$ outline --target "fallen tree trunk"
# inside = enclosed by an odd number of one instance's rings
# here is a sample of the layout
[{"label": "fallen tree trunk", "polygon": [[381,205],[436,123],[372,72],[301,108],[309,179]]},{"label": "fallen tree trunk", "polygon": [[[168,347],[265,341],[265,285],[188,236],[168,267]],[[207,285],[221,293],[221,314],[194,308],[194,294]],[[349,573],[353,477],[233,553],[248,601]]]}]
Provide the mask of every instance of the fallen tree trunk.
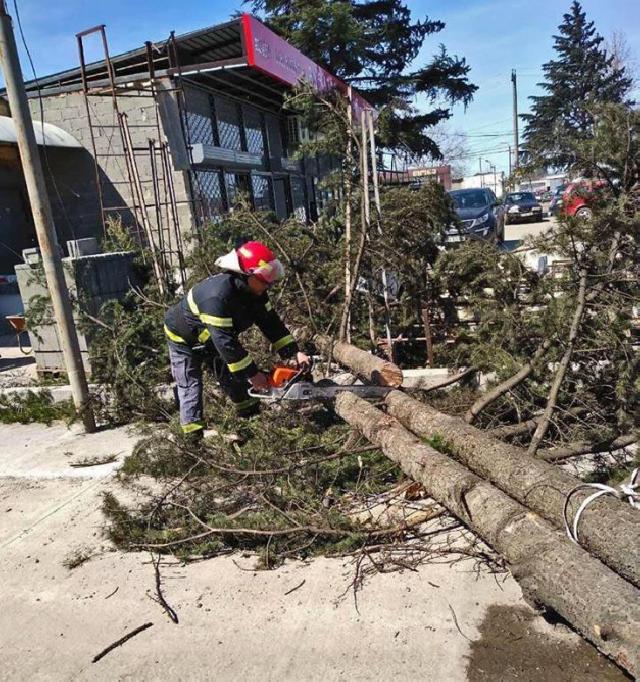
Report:
[{"label": "fallen tree trunk", "polygon": [[[437,438],[443,442],[454,457],[480,476],[490,482],[558,527],[563,527],[563,511],[566,497],[581,481],[550,463],[527,455],[524,450],[498,440],[458,418],[444,414],[426,404],[421,403],[398,391],[392,391],[385,399],[389,412],[416,435],[425,438]],[[640,587],[640,514],[627,503],[604,495],[588,506],[580,518],[580,539],[583,546],[625,578]],[[573,494],[571,508],[573,513],[590,492],[586,491]]]},{"label": "fallen tree trunk", "polygon": [[569,622],[600,650],[634,675],[640,674],[640,592],[526,508],[446,455],[440,453],[418,439],[391,416],[386,415],[353,394],[341,394],[336,401],[336,411],[351,425],[358,429],[375,445],[380,446],[388,457],[399,464],[407,475],[423,484],[427,493],[459,518],[499,552],[509,562],[512,573],[530,600],[551,608]]},{"label": "fallen tree trunk", "polygon": [[541,450],[537,453],[537,457],[549,462],[558,462],[582,455],[609,452],[622,449],[637,442],[638,438],[635,434],[627,434],[612,440],[598,443],[588,442],[577,443],[572,446],[562,447],[557,447]]},{"label": "fallen tree trunk", "polygon": [[357,374],[377,384],[397,388],[402,384],[403,377],[401,369],[393,363],[382,359],[345,342],[335,341],[325,335],[316,335],[313,340],[326,357],[332,357],[352,370]]}]

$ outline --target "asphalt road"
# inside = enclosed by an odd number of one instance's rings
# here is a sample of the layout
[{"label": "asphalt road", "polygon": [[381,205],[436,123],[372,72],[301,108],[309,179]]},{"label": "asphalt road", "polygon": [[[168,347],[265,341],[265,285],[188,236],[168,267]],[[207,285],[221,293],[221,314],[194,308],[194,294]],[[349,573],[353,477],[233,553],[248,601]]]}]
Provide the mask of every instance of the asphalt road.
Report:
[{"label": "asphalt road", "polygon": [[505,242],[521,241],[530,236],[537,236],[544,233],[556,224],[556,219],[551,216],[545,216],[542,221],[530,223],[525,223],[507,224],[505,227]]}]

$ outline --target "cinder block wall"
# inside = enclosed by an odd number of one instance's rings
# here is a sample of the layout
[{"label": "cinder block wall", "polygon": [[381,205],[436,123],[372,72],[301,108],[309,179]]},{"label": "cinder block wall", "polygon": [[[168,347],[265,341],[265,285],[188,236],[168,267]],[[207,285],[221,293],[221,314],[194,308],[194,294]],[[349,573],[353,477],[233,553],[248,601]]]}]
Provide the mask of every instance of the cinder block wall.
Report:
[{"label": "cinder block wall", "polygon": [[[42,97],[43,121],[56,125],[72,135],[83,145],[83,150],[47,149],[45,169],[49,184],[56,225],[66,238],[93,236],[101,236],[101,221],[97,194],[90,129],[82,92],[74,92]],[[133,207],[129,180],[116,113],[111,96],[90,96],[89,101],[105,208]],[[161,107],[160,129],[162,137],[174,142],[170,147],[172,162],[172,175],[176,196],[180,229],[184,236],[192,231],[194,224],[183,151],[174,148],[182,136],[178,111],[169,107]],[[118,98],[119,111],[127,114],[133,146],[148,149],[149,138],[157,141],[156,114],[157,101],[148,92],[130,89],[126,95]],[[148,151],[136,152],[137,165],[144,192],[145,204],[154,204],[151,165]],[[120,217],[127,226],[142,233],[142,226],[131,210],[126,208],[106,214]],[[41,116],[39,99],[30,99],[31,116],[37,121]],[[152,227],[157,233],[158,225],[155,210],[149,206],[148,211]]]}]

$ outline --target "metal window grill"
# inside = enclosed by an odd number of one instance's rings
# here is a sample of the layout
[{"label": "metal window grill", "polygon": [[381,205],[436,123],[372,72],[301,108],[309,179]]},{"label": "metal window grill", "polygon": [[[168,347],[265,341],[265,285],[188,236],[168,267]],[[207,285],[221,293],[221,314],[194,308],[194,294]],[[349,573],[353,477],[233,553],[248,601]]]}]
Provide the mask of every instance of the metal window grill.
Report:
[{"label": "metal window grill", "polygon": [[189,141],[193,144],[201,143],[214,146],[216,142],[211,118],[194,111],[186,111],[186,123]]},{"label": "metal window grill", "polygon": [[212,219],[219,216],[224,213],[226,209],[220,171],[199,170],[194,172],[195,178],[195,186],[201,205],[203,219]]},{"label": "metal window grill", "polygon": [[273,210],[273,192],[270,178],[262,175],[252,175],[252,181],[253,193],[255,210]]},{"label": "metal window grill", "polygon": [[304,179],[296,176],[291,176],[291,188],[293,204],[293,213],[299,220],[304,222],[307,218],[306,199],[305,194]]},{"label": "metal window grill", "polygon": [[262,117],[259,111],[249,108],[244,108],[244,118],[245,132],[247,144],[247,151],[256,154],[263,155],[265,146]]},{"label": "metal window grill", "polygon": [[237,104],[224,99],[216,98],[215,105],[215,112],[219,137],[219,146],[226,149],[241,150],[241,130],[240,113]]},{"label": "metal window grill", "polygon": [[245,173],[225,173],[226,188],[229,207],[233,207],[239,201],[241,197],[247,198],[251,198],[252,185],[250,183],[249,175]]}]

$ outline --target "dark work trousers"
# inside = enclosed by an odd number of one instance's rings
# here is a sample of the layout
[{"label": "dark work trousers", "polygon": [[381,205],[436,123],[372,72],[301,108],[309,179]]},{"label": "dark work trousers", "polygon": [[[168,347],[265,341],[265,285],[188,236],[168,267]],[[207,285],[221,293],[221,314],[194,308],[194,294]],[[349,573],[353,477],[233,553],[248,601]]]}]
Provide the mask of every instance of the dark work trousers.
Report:
[{"label": "dark work trousers", "polygon": [[203,377],[202,370],[203,364],[208,365],[223,391],[234,404],[239,416],[246,417],[258,413],[259,400],[248,395],[249,384],[246,380],[234,378],[224,362],[209,346],[202,348],[192,348],[188,345],[168,340],[171,373],[175,381],[180,413],[180,421],[183,432],[190,433],[205,428],[203,417]]}]

